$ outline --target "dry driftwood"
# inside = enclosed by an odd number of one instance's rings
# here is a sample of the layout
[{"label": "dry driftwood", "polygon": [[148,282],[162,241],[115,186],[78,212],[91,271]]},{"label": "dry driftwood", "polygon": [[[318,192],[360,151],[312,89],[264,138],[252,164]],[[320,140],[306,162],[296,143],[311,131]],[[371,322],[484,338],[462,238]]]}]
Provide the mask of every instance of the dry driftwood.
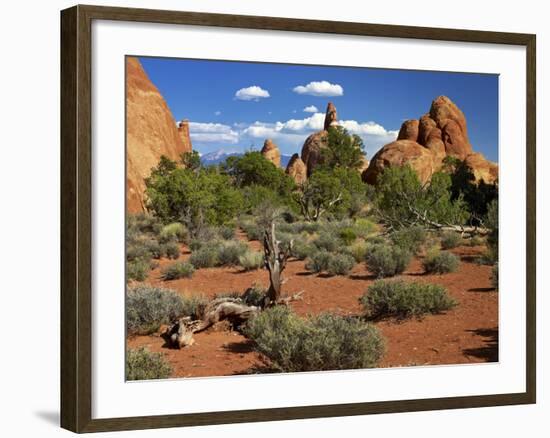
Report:
[{"label": "dry driftwood", "polygon": [[281,249],[275,233],[275,223],[272,221],[270,227],[264,232],[264,256],[265,266],[269,273],[270,285],[266,295],[266,299],[265,306],[276,304],[281,298],[281,291],[284,281],[281,275],[286,266],[286,264],[292,250],[293,243],[292,239],[286,248]]},{"label": "dry driftwood", "polygon": [[236,325],[242,324],[260,310],[258,307],[245,305],[240,299],[227,297],[216,299],[209,303],[205,310],[203,320],[193,320],[189,317],[185,317],[181,318],[172,325],[165,334],[165,338],[171,347],[177,348],[181,348],[190,346],[194,344],[193,334],[203,331],[220,321],[227,320]]}]

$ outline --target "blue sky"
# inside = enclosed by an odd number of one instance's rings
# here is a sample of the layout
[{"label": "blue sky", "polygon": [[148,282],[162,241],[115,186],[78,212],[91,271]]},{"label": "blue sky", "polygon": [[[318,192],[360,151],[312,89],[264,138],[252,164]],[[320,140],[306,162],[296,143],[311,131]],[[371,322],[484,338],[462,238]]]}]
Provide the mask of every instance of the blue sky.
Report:
[{"label": "blue sky", "polygon": [[243,151],[251,148],[260,149],[266,138],[272,138],[284,154],[299,153],[306,136],[320,129],[328,101],[332,101],[337,108],[339,120],[350,132],[359,134],[363,138],[369,160],[382,145],[395,139],[402,122],[407,119],[416,119],[429,111],[431,101],[439,95],[446,95],[458,105],[466,115],[470,140],[475,151],[479,151],[492,161],[498,161],[498,76],[477,74],[298,65],[156,58],[140,58],[143,66],[152,81],[163,95],[176,120],[189,119],[193,147],[202,154],[222,149],[229,151]]}]

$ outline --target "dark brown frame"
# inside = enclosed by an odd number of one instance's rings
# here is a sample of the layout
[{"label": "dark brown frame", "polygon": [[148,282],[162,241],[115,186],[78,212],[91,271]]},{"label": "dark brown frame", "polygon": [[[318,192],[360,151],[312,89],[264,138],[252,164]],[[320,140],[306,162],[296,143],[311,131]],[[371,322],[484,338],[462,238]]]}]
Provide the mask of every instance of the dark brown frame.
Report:
[{"label": "dark brown frame", "polygon": [[[525,34],[356,23],[266,17],[89,6],[80,5],[61,11],[61,426],[75,432],[90,432],[297,419],[492,406],[536,403],[536,191],[536,63],[536,35]],[[527,253],[526,392],[506,394],[328,405],[154,416],[96,419],[91,418],[92,375],[91,292],[91,181],[92,173],[91,138],[91,24],[93,20],[109,20],[257,29],[453,41],[526,46],[527,158]]]}]

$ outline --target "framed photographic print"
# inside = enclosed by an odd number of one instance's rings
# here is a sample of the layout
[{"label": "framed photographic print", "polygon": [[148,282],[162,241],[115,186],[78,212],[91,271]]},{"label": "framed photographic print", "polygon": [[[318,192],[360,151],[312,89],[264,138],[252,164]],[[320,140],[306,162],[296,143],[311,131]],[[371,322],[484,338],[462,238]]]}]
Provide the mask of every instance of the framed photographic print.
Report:
[{"label": "framed photographic print", "polygon": [[61,12],[62,219],[61,426],[76,432],[137,429],[535,403],[535,35],[90,6],[76,6]]}]

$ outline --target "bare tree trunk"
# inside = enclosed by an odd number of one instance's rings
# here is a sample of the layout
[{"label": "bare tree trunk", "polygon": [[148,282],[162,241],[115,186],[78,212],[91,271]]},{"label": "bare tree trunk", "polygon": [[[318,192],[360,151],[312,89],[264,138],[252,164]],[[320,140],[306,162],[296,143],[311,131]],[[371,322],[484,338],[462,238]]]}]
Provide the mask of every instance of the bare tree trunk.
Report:
[{"label": "bare tree trunk", "polygon": [[282,285],[284,282],[281,275],[286,266],[292,247],[292,240],[286,249],[281,250],[275,234],[275,222],[272,221],[269,228],[264,232],[264,259],[265,265],[269,273],[270,285],[266,295],[266,306],[276,304],[281,298],[281,293]]}]

